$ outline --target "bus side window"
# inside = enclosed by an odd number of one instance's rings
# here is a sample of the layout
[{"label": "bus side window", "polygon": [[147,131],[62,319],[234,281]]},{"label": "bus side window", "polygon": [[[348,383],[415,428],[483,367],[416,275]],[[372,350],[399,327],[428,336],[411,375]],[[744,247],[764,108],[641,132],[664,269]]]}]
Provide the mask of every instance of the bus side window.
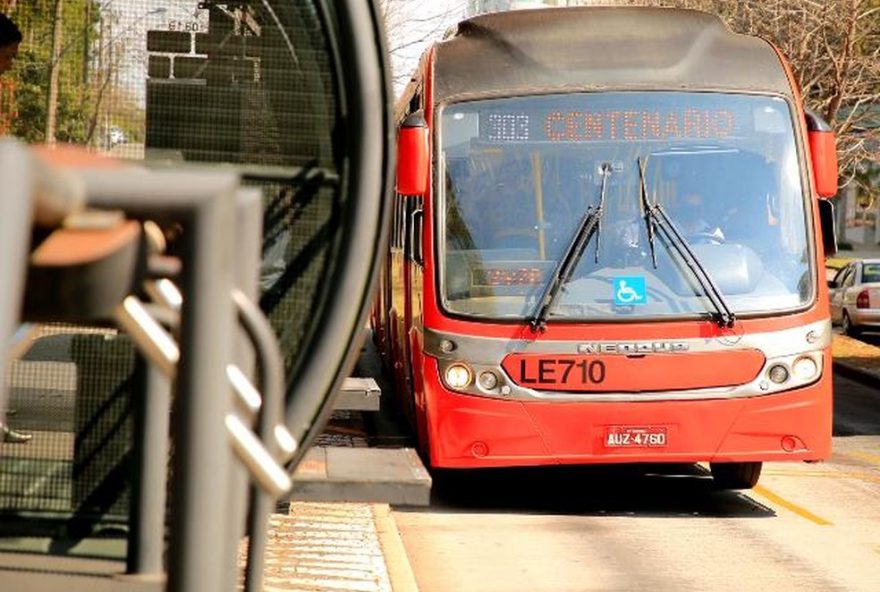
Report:
[{"label": "bus side window", "polygon": [[405,259],[411,261],[411,245],[412,241],[410,225],[412,203],[413,198],[404,196],[399,199],[401,211],[400,227],[401,233],[401,245]]},{"label": "bus side window", "polygon": [[416,91],[410,100],[409,105],[407,112],[407,115],[415,112],[421,109],[421,94]]},{"label": "bus side window", "polygon": [[407,219],[409,231],[407,241],[408,245],[407,254],[409,259],[419,265],[423,265],[423,237],[422,239],[424,217],[423,208],[423,199],[420,195],[419,197],[413,197],[408,199],[408,210],[411,212]]},{"label": "bus side window", "polygon": [[391,209],[390,222],[389,245],[391,250],[395,249],[396,239],[396,210],[397,212],[396,203],[397,199],[393,200]]},{"label": "bus side window", "polygon": [[402,238],[403,234],[401,228],[401,224],[402,216],[401,207],[403,199],[399,195],[395,197],[393,205],[391,236],[390,241],[392,250],[400,250],[402,247]]},{"label": "bus side window", "polygon": [[405,198],[402,197],[397,200],[396,206],[397,210],[396,225],[396,248],[401,251],[405,251],[406,233],[405,229],[406,219],[406,203]]},{"label": "bus side window", "polygon": [[408,116],[422,109],[421,105],[422,101],[421,93],[417,90],[406,102],[406,108],[402,114],[398,115],[397,125],[399,126]]}]

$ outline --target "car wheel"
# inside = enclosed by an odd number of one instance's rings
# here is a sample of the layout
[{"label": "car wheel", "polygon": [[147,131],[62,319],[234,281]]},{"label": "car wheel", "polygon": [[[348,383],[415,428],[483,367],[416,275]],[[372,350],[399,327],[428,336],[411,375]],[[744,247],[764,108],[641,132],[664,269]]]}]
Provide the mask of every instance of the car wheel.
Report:
[{"label": "car wheel", "polygon": [[857,337],[860,333],[860,330],[852,324],[852,322],[847,312],[843,310],[841,323],[843,334],[853,337]]},{"label": "car wheel", "polygon": [[762,462],[733,462],[729,463],[710,463],[710,469],[716,488],[721,489],[751,489],[756,485],[759,479],[762,468]]}]

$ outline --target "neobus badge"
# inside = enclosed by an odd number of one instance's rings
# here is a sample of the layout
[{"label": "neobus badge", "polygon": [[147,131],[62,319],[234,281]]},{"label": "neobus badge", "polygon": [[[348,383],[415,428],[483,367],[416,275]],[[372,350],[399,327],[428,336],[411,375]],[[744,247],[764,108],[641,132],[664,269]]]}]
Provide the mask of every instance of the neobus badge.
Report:
[{"label": "neobus badge", "polygon": [[659,342],[644,342],[640,343],[636,342],[624,343],[587,343],[578,345],[578,353],[585,354],[625,354],[623,355],[654,353],[666,353],[681,352],[689,350],[689,346],[686,342],[676,341],[663,341]]}]

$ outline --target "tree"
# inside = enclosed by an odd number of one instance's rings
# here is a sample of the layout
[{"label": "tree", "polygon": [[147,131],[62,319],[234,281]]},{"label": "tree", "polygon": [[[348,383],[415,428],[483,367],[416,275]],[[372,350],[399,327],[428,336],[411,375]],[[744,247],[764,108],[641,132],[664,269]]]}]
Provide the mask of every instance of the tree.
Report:
[{"label": "tree", "polygon": [[[842,186],[854,182],[860,191],[875,195],[878,189],[871,181],[870,171],[880,160],[880,0],[741,0],[737,2],[722,0],[673,0],[672,5],[698,9],[717,14],[735,31],[760,36],[772,43],[788,58],[807,105],[822,116],[834,129],[838,139],[838,152]],[[629,3],[657,5],[658,1],[635,1]]]},{"label": "tree", "polygon": [[51,145],[55,143],[56,137],[58,102],[58,93],[59,75],[61,66],[63,31],[63,0],[55,0],[54,14],[52,28],[52,47],[49,64],[49,83],[46,114],[45,141]]},{"label": "tree", "polygon": [[417,61],[422,51],[430,42],[441,39],[448,27],[463,18],[468,0],[450,0],[443,2],[431,3],[408,0],[379,0],[379,6],[388,41],[394,87],[398,94],[410,79],[412,72],[417,66]]},{"label": "tree", "polygon": [[65,0],[63,5],[57,0],[34,0],[27,2],[13,2],[6,0],[9,15],[16,21],[24,36],[16,66],[11,77],[17,115],[10,132],[29,142],[58,141],[80,143],[88,143],[87,123],[95,108],[94,91],[91,81],[91,53],[93,40],[97,39],[97,25],[100,19],[101,7],[96,0]]}]

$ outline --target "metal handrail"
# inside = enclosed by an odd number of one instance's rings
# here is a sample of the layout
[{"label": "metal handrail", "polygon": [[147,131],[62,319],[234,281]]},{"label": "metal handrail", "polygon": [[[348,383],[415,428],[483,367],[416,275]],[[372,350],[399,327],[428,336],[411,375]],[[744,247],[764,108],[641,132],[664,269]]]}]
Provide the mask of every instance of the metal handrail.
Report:
[{"label": "metal handrail", "polygon": [[[157,395],[171,393],[170,379],[176,379],[180,395],[173,433],[178,445],[173,464],[178,486],[172,506],[172,531],[167,555],[167,588],[170,592],[226,589],[228,578],[213,568],[221,557],[230,557],[223,535],[224,526],[211,519],[242,503],[236,496],[215,495],[233,474],[231,458],[235,455],[255,480],[257,507],[290,491],[293,482],[284,465],[297,453],[297,441],[283,423],[284,361],[272,327],[257,306],[234,289],[236,281],[228,264],[232,250],[228,238],[233,232],[239,179],[232,174],[185,171],[151,171],[141,168],[107,169],[85,166],[77,171],[61,171],[41,163],[33,166],[45,168],[38,180],[22,166],[8,178],[28,179],[9,183],[25,213],[14,217],[18,227],[30,228],[21,221],[30,216],[36,199],[42,206],[39,221],[50,226],[59,224],[83,207],[112,208],[134,218],[181,221],[187,228],[181,247],[182,272],[173,276],[183,290],[166,278],[148,282],[143,288],[151,302],[144,302],[134,295],[125,296],[113,311],[113,319],[129,336],[147,365],[141,415],[155,419],[168,416],[170,401]],[[149,487],[133,512],[142,541],[150,550],[136,549],[129,558],[130,574],[157,575],[164,559],[161,550],[164,512],[155,508],[165,499]],[[231,365],[234,323],[236,313],[260,360],[260,394],[238,367]],[[14,161],[28,166],[36,159],[15,142],[0,141],[3,170]],[[142,455],[155,456],[160,444],[142,434]],[[215,394],[225,387],[233,390],[239,413]],[[167,438],[168,424],[153,420],[149,433]],[[9,314],[9,334],[1,336],[7,341],[21,321],[16,314]],[[21,265],[23,271],[29,242],[21,240]],[[156,484],[163,474],[152,470],[145,479]],[[14,342],[26,345],[25,331],[21,329]],[[221,445],[225,436],[217,429],[223,423],[229,448]]]},{"label": "metal handrail", "polygon": [[277,498],[289,492],[293,486],[290,476],[274,458],[253,431],[236,414],[227,414],[225,421],[227,431],[231,437],[233,448],[239,458],[257,482],[268,495]]},{"label": "metal handrail", "polygon": [[[258,353],[261,373],[260,381],[264,404],[259,428],[264,441],[271,441],[280,448],[285,463],[296,452],[297,444],[293,436],[280,420],[283,416],[284,392],[284,360],[274,330],[259,307],[238,290],[233,290],[232,297],[238,312],[239,320]],[[279,439],[277,435],[280,429],[285,434]]]},{"label": "metal handrail", "polygon": [[176,375],[177,367],[180,357],[180,351],[177,343],[173,338],[149,312],[142,302],[135,296],[127,296],[115,311],[115,317],[120,326],[133,338],[135,344],[151,363],[162,371],[168,378],[172,378]]},{"label": "metal handrail", "polygon": [[[237,405],[252,418],[263,408],[264,400],[275,398],[276,418],[262,442],[254,437],[259,446],[259,450],[250,437],[244,436],[240,426],[227,417],[226,424],[235,451],[256,480],[267,493],[276,497],[288,492],[292,485],[287,477],[286,489],[278,489],[286,482],[278,477],[278,470],[287,475],[281,465],[287,462],[297,450],[297,443],[286,427],[276,420],[281,411],[283,375],[281,355],[270,326],[255,306],[241,292],[233,291],[233,297],[244,325],[260,354],[263,382],[271,396],[263,396],[234,364],[227,365],[226,375],[234,393]],[[151,363],[170,379],[175,377],[180,351],[172,336],[156,321],[142,302],[136,296],[127,296],[116,310],[116,319]],[[266,463],[267,454],[274,466]]]}]

